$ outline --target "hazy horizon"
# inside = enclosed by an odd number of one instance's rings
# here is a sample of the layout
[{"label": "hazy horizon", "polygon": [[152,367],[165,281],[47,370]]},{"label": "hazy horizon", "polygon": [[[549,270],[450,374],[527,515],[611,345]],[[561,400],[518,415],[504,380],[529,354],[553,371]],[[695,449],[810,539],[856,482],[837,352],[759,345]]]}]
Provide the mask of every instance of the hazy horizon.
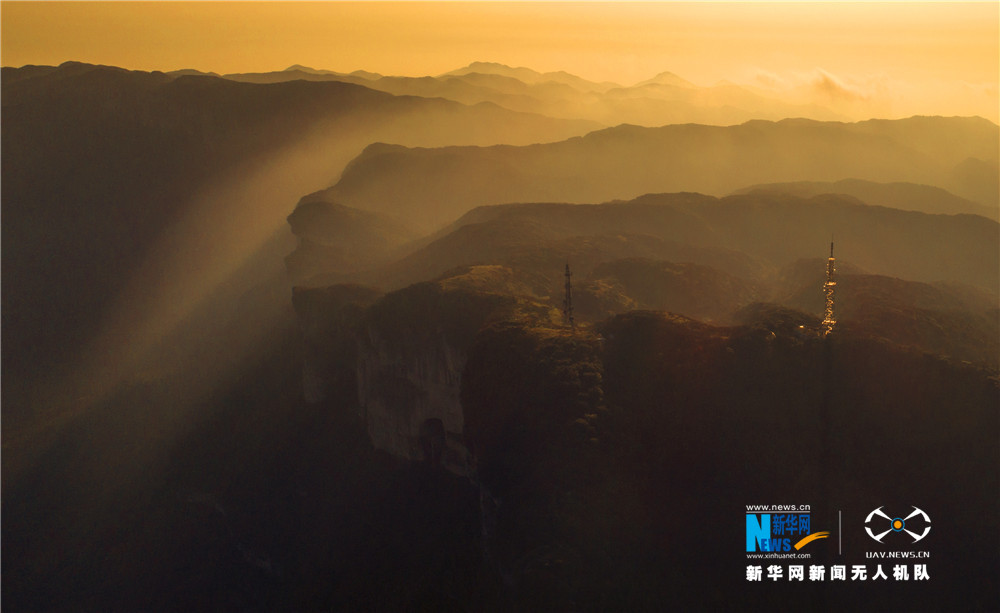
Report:
[{"label": "hazy horizon", "polygon": [[998,77],[1000,70],[1000,12],[996,3],[615,3],[483,3],[363,2],[303,3],[235,2],[61,3],[3,2],[0,60],[4,66],[49,65],[78,61],[147,71],[192,69],[219,74],[280,71],[296,64],[344,73],[362,70],[393,76],[436,76],[476,62],[492,62],[544,72],[565,71],[588,80],[631,86],[669,71],[703,88],[733,82],[793,103],[851,107],[851,117],[901,117],[915,115],[977,115],[999,122]]},{"label": "hazy horizon", "polygon": [[[0,2],[2,238],[3,611],[430,610],[942,610],[1000,610],[1000,593],[982,589],[1000,566],[998,531],[1000,376],[1000,3],[360,2]],[[872,509],[903,513],[911,506],[924,515],[899,517],[909,531],[936,529],[910,560],[874,559]],[[759,559],[791,548],[790,520],[797,517],[809,560],[808,581],[800,561]],[[766,509],[800,509],[764,529]],[[950,526],[977,525],[974,539],[949,538]],[[907,534],[886,534],[886,547],[908,547]],[[294,65],[335,74],[281,73]]]}]

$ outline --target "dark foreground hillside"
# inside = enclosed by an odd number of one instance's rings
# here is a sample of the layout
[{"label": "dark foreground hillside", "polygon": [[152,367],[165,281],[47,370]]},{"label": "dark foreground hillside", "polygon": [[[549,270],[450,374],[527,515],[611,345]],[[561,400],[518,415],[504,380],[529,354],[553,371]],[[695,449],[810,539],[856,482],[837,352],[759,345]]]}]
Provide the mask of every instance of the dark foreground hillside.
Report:
[{"label": "dark foreground hillside", "polygon": [[[164,456],[131,481],[124,470],[90,471],[104,461],[112,467],[129,441],[118,426],[138,403],[148,403],[132,432],[155,430],[169,413],[168,390],[135,390],[81,421],[26,479],[5,483],[4,604],[8,610],[666,610],[950,610],[957,601],[973,610],[993,610],[1000,604],[987,585],[998,563],[996,526],[981,519],[997,514],[998,388],[994,372],[942,360],[846,330],[823,339],[801,331],[817,320],[800,312],[763,306],[746,312],[741,326],[720,328],[661,312],[630,311],[573,333],[547,322],[545,310],[534,304],[490,297],[462,281],[419,286],[382,299],[360,288],[328,293],[314,317],[336,317],[323,336],[340,369],[350,366],[355,336],[423,326],[426,352],[435,353],[440,334],[467,354],[459,379],[464,444],[474,457],[474,471],[465,478],[445,471],[435,460],[403,462],[371,447],[372,428],[357,419],[358,388],[341,378],[322,403],[302,402],[297,337],[289,330],[267,358],[247,365],[238,381],[205,402],[204,418],[187,425]],[[840,536],[812,544],[813,564],[867,564],[862,553],[875,547],[863,531],[864,517],[872,508],[920,506],[933,517],[933,530],[922,545],[931,579],[921,583],[747,583],[745,576],[743,507],[768,501],[812,505],[814,529],[836,530],[837,511],[843,516]],[[310,302],[297,296],[300,315]]]},{"label": "dark foreground hillside", "polygon": [[[603,322],[592,335],[548,337],[546,332],[517,327],[485,335],[469,359],[463,390],[468,429],[479,419],[489,419],[489,435],[475,435],[485,447],[479,460],[483,482],[501,498],[492,540],[498,569],[509,579],[515,608],[533,610],[769,609],[779,607],[837,610],[941,609],[967,589],[973,608],[996,606],[995,597],[977,586],[975,577],[996,566],[995,530],[974,545],[948,543],[965,522],[996,511],[997,380],[976,369],[952,366],[872,339],[836,334],[825,340],[797,335],[776,313],[763,313],[756,323],[722,330],[661,313],[635,312]],[[867,511],[882,505],[924,505],[942,519],[928,547],[936,576],[932,584],[906,587],[746,585],[742,557],[744,504],[765,499],[812,503],[814,525],[835,529],[837,510],[843,514],[843,558],[832,541],[815,550],[813,564],[864,563],[862,552],[872,548],[862,528]],[[484,469],[498,465],[505,467],[494,476]],[[496,423],[501,406],[506,418]]]}]

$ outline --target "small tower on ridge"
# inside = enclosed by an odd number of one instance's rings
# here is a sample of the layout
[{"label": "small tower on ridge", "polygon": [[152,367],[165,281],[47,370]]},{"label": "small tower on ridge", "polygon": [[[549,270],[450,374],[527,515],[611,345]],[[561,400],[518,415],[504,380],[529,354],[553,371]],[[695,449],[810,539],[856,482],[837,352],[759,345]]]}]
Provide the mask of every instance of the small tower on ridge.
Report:
[{"label": "small tower on ridge", "polygon": [[575,331],[575,323],[573,314],[571,276],[572,276],[568,262],[567,263],[565,269],[565,293],[563,314],[571,329]]}]

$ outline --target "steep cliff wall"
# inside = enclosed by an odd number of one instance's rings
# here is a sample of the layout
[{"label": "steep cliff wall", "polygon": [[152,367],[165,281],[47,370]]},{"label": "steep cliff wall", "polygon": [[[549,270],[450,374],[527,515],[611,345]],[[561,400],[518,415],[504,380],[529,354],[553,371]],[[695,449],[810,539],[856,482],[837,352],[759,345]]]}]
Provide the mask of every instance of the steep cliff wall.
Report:
[{"label": "steep cliff wall", "polygon": [[442,333],[418,344],[396,343],[373,324],[366,328],[359,344],[357,367],[358,398],[373,445],[399,457],[415,461],[426,459],[433,462],[440,462],[454,472],[466,475],[468,463],[467,453],[462,443],[463,417],[459,395],[461,374],[467,360],[467,352],[448,341]]},{"label": "steep cliff wall", "polygon": [[[470,348],[479,330],[489,323],[511,317],[518,308],[517,298],[480,291],[476,285],[477,272],[475,266],[470,272],[444,281],[417,284],[387,295],[369,308],[359,335],[357,367],[358,400],[374,446],[402,458],[439,463],[455,473],[468,475],[470,458],[462,439],[464,424],[460,392],[462,375]],[[490,266],[483,273],[495,272]]]},{"label": "steep cliff wall", "polygon": [[482,291],[476,282],[480,274],[497,274],[496,267],[475,268],[444,281],[417,284],[379,298],[374,289],[343,285],[317,289],[297,289],[293,297],[304,341],[303,385],[307,401],[315,403],[330,400],[340,406],[353,407],[366,427],[374,447],[404,459],[442,465],[456,474],[469,475],[470,458],[463,441],[464,420],[460,395],[462,375],[468,358],[468,351],[481,327],[510,317],[525,304],[516,298]]}]

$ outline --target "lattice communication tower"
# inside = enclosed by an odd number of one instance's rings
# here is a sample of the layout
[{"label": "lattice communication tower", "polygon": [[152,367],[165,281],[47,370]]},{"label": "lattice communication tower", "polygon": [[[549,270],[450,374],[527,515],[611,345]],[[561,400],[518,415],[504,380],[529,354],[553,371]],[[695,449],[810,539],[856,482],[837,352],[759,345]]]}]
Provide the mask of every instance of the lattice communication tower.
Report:
[{"label": "lattice communication tower", "polygon": [[825,315],[821,325],[822,327],[822,333],[824,337],[832,331],[836,323],[834,315],[834,295],[836,283],[834,277],[835,271],[834,244],[835,243],[831,242],[830,251],[827,268],[827,278],[823,287],[826,302]]}]

